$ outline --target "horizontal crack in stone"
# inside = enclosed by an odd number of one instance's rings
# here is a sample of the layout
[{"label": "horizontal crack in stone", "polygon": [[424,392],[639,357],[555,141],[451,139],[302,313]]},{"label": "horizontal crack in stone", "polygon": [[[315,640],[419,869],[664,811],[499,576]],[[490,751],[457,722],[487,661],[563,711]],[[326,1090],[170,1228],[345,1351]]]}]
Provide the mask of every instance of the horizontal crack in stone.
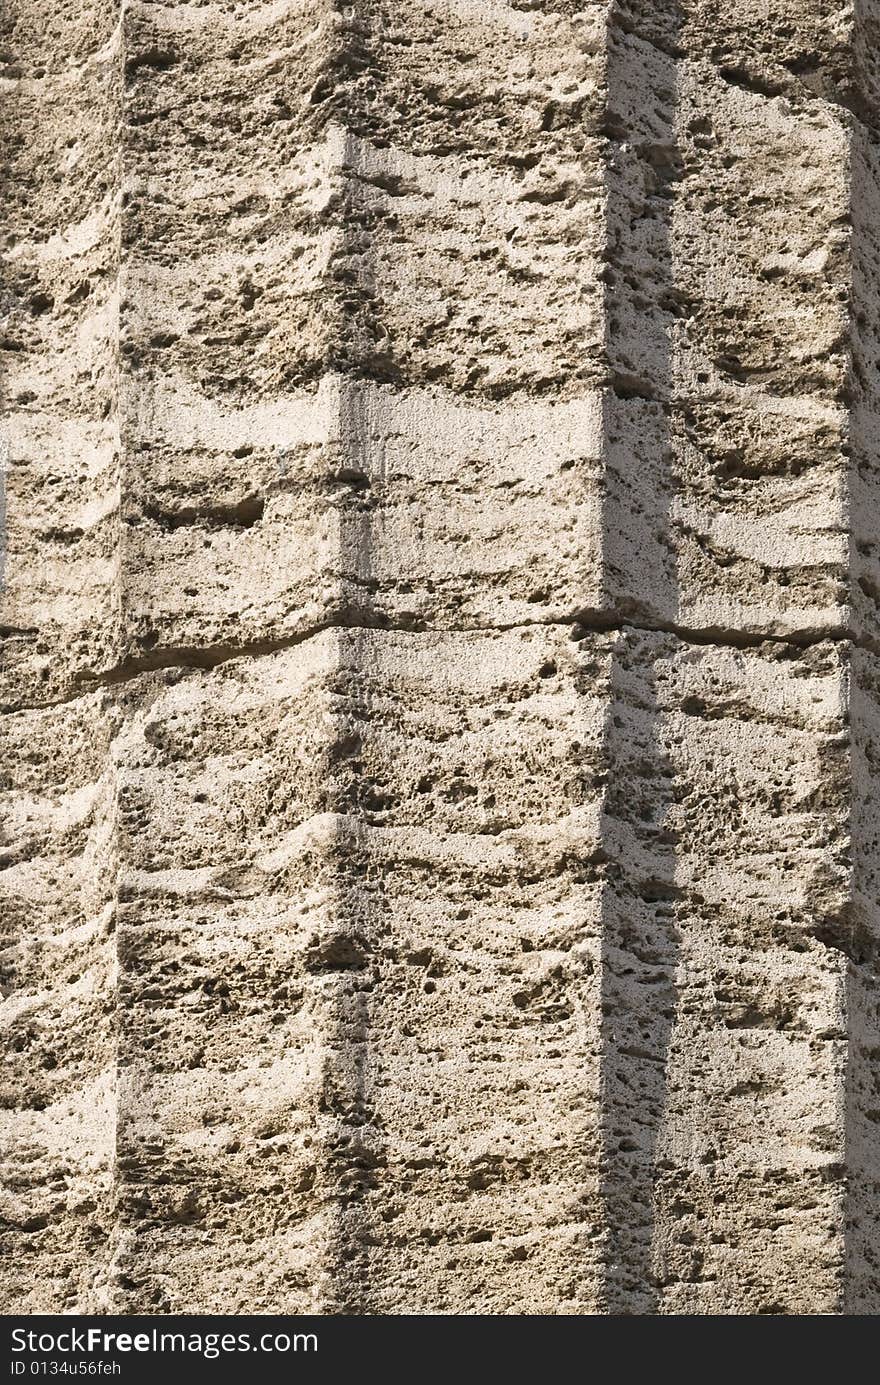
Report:
[{"label": "horizontal crack in stone", "polygon": [[738,631],[718,626],[696,627],[650,619],[624,618],[613,612],[587,608],[567,617],[505,623],[448,627],[365,619],[330,619],[293,634],[238,645],[222,644],[199,647],[173,646],[129,658],[103,673],[79,673],[73,676],[77,687],[62,697],[34,703],[19,702],[0,704],[0,714],[11,714],[66,705],[97,690],[126,684],[145,674],[168,669],[209,670],[232,661],[258,658],[292,649],[332,630],[374,630],[378,632],[417,635],[500,633],[544,627],[580,627],[586,633],[623,634],[628,631],[669,635],[686,644],[750,650],[769,643],[801,650],[827,642],[846,644],[880,655],[880,641],[857,635],[847,627],[823,627],[793,631],[786,634]]}]

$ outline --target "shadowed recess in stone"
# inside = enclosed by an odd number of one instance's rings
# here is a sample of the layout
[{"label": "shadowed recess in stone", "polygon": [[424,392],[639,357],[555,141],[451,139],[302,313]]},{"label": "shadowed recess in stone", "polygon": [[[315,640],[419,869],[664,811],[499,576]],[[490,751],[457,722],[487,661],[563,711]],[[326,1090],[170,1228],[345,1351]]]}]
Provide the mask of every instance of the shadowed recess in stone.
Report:
[{"label": "shadowed recess in stone", "polygon": [[[602,1196],[606,1220],[602,1311],[615,1314],[652,1314],[658,1306],[654,1203],[659,1179],[658,1140],[664,1113],[667,1055],[677,996],[679,890],[675,878],[675,834],[666,820],[675,785],[675,767],[664,750],[662,713],[655,696],[657,643],[624,630],[614,642],[605,732],[608,773],[602,812],[602,842],[607,862],[602,901],[601,1007],[602,1011]],[[670,411],[676,392],[669,302],[674,286],[671,221],[681,166],[676,137],[677,93],[676,58],[683,13],[678,3],[611,5],[608,16],[605,130],[610,143],[606,167],[607,262],[612,281],[606,288],[606,351],[612,379],[631,381],[623,398],[612,388],[605,395],[605,436],[609,442],[633,427],[644,429],[645,453],[629,452],[628,465],[645,468],[639,477],[619,475],[608,456],[601,539],[607,605],[632,617],[674,622],[678,617],[675,551],[666,546],[672,491]],[[632,532],[627,503],[635,490],[642,496],[638,539],[651,583],[637,592],[630,587]],[[649,228],[637,245],[630,242],[634,223]],[[653,45],[653,25],[662,31],[663,47]],[[634,699],[634,676],[641,683]]]}]

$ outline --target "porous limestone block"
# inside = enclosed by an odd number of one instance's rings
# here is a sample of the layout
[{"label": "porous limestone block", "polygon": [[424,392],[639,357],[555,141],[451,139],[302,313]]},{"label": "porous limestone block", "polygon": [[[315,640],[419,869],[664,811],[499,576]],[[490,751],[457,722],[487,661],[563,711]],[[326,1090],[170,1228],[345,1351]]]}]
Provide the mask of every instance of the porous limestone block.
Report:
[{"label": "porous limestone block", "polygon": [[3,826],[2,868],[0,874],[0,963],[4,1000],[0,1016],[5,1054],[2,1098],[3,1238],[7,1266],[2,1299],[6,1312],[96,1311],[100,1268],[112,1226],[116,1003],[114,803],[114,781],[108,761],[109,733],[99,694],[62,708],[4,716],[0,722],[0,761],[4,767],[0,804]]},{"label": "porous limestone block", "polygon": [[326,1189],[319,1178],[322,1021],[309,970],[309,940],[335,908],[334,830],[327,825],[334,724],[325,685],[333,665],[330,635],[296,650],[203,672],[171,670],[138,678],[117,693],[126,719],[114,746],[119,788],[119,1094],[118,1098],[119,1234],[108,1291],[118,1311],[180,1312],[185,1304],[209,1311],[306,1311],[319,1305],[328,1231],[322,1229]]},{"label": "porous limestone block", "polygon": [[301,1309],[360,1303],[364,1311],[515,1310],[530,1283],[548,1311],[558,1296],[571,1312],[595,1299],[598,1230],[597,1175],[597,764],[602,739],[601,647],[584,657],[560,627],[498,634],[395,634],[378,631],[327,632],[299,648],[201,671],[146,674],[117,695],[126,717],[113,751],[119,787],[119,1230],[109,1293],[127,1310],[176,1311],[180,1306]]},{"label": "porous limestone block", "polygon": [[[847,321],[853,239],[846,223],[850,196],[848,120],[839,107],[805,90],[773,98],[743,88],[720,73],[698,45],[687,46],[696,19],[685,5],[614,11],[609,31],[606,76],[606,330],[611,386],[607,420],[606,585],[609,603],[624,614],[701,630],[812,636],[848,626],[847,534],[849,461]],[[639,560],[648,539],[658,580],[646,585]]]},{"label": "porous limestone block", "polygon": [[848,129],[840,109],[810,95],[769,97],[724,80],[705,64],[684,62],[679,69],[677,127],[682,166],[670,231],[673,278],[686,308],[672,335],[673,390],[684,397],[677,426],[684,444],[674,480],[680,493],[669,518],[679,534],[679,621],[688,626],[814,635],[848,626],[848,429],[845,405],[848,387],[847,328],[852,246],[846,218],[849,202]]},{"label": "porous limestone block", "polygon": [[[407,390],[327,377],[314,393],[236,410],[209,405],[180,390],[165,389],[143,425],[172,467],[226,478],[228,501],[212,510],[153,505],[153,518],[130,531],[129,554],[136,542],[140,557],[128,576],[128,621],[147,657],[170,646],[193,648],[285,639],[335,619],[406,626],[474,626],[569,618],[573,611],[601,604],[601,469],[603,410],[599,396],[507,403],[458,400],[438,389]],[[235,468],[247,468],[254,507],[239,500]],[[244,461],[229,463],[229,453],[242,452]]]},{"label": "porous limestone block", "polygon": [[352,900],[360,902],[364,974],[354,974],[349,1052],[361,1055],[352,1137],[362,1170],[343,1219],[349,1249],[339,1268],[340,1299],[365,1312],[516,1312],[526,1293],[536,1312],[587,1312],[597,1301],[602,1218],[598,1203],[599,975],[600,842],[598,833],[607,641],[579,650],[560,626],[498,633],[352,634],[342,643],[340,667],[351,706],[348,810],[362,826],[352,841]]},{"label": "porous limestone block", "polygon": [[4,653],[0,701],[13,705],[58,693],[70,665],[104,666],[114,661],[118,471],[116,398],[120,65],[116,6],[44,6],[37,17],[26,4],[6,5],[2,19],[4,107],[1,125],[5,151],[2,278],[4,323],[0,364],[5,422],[0,480],[5,489],[2,558]]},{"label": "porous limestone block", "polygon": [[845,962],[832,937],[849,892],[849,754],[845,647],[827,642],[802,651],[767,643],[754,650],[681,644],[670,637],[629,632],[617,641],[612,682],[604,840],[611,862],[602,918],[605,1201],[611,1243],[605,1312],[839,1312],[845,1247],[841,1213],[845,1187],[846,1140],[841,1117],[846,1057]]}]

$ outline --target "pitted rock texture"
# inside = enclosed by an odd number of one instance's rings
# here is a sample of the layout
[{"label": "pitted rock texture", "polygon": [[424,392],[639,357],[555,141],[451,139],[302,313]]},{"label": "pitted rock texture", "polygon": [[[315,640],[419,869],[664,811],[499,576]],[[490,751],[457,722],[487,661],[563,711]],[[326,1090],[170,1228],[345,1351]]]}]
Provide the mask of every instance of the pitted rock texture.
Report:
[{"label": "pitted rock texture", "polygon": [[7,2],[0,17],[4,466],[1,739],[4,1312],[472,1314],[872,1314],[880,1310],[880,542],[880,96],[878,0],[358,0]]}]

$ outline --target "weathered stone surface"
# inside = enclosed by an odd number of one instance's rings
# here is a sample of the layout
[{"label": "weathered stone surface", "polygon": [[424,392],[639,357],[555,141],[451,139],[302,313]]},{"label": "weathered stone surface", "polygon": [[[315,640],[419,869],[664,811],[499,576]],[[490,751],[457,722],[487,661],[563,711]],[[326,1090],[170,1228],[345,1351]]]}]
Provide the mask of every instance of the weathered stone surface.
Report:
[{"label": "weathered stone surface", "polygon": [[2,400],[6,444],[2,688],[3,1201],[5,1311],[642,1314],[875,1313],[880,1305],[878,674],[878,103],[876,2],[679,0],[474,0],[68,5],[9,0],[0,19],[4,142]]}]

